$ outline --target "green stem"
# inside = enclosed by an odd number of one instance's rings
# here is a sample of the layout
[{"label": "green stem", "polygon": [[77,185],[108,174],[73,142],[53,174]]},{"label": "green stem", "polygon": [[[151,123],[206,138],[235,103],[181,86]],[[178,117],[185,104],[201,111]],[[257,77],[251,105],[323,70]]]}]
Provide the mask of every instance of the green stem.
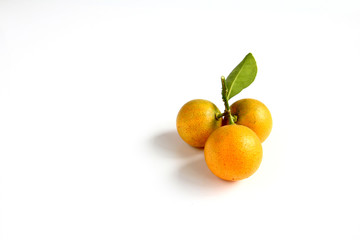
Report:
[{"label": "green stem", "polygon": [[223,113],[218,113],[220,114],[216,114],[216,120],[218,120],[225,116],[227,114]]},{"label": "green stem", "polygon": [[230,125],[235,124],[232,116],[231,113],[230,107],[228,101],[228,90],[225,83],[225,77],[223,76],[221,76],[222,88],[222,98],[224,102],[225,108],[224,116],[228,117]]}]

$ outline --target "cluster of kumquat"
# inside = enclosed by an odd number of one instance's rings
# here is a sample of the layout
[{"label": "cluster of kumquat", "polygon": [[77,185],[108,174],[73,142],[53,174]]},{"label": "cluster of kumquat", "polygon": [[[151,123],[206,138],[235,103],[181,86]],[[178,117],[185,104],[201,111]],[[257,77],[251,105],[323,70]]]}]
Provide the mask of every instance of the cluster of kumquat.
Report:
[{"label": "cluster of kumquat", "polygon": [[222,179],[230,181],[235,181],[247,178],[256,172],[261,163],[263,154],[262,148],[262,144],[269,135],[272,128],[272,119],[269,109],[261,102],[254,99],[242,99],[235,102],[229,107],[228,100],[248,86],[254,81],[257,71],[256,61],[250,52],[244,59],[230,74],[226,80],[222,76],[222,95],[226,110],[222,113],[215,104],[207,100],[198,99],[190,101],[183,105],[178,114],[176,122],[177,130],[180,136],[185,142],[194,147],[204,148],[205,161],[210,170],[217,176]]}]

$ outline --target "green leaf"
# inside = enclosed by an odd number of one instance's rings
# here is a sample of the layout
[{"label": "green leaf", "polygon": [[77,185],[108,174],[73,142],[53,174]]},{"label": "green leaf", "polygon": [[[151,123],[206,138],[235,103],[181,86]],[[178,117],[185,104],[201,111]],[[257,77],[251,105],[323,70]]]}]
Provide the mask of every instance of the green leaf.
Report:
[{"label": "green leaf", "polygon": [[228,76],[225,81],[228,91],[227,98],[230,99],[239,93],[244,89],[250,85],[255,79],[257,72],[257,67],[256,62],[252,54],[250,53],[245,56],[245,57],[233,70]]}]

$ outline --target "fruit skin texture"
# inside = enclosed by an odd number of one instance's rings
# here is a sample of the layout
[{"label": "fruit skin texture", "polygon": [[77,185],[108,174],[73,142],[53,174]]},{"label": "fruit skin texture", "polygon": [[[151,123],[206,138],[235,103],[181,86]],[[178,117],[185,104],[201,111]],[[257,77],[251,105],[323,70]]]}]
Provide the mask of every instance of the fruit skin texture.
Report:
[{"label": "fruit skin texture", "polygon": [[252,130],[244,126],[234,124],[224,126],[214,131],[208,139],[204,148],[205,160],[210,170],[217,176],[222,179],[230,181],[235,181],[244,179],[254,174],[261,164],[263,152],[260,140]]},{"label": "fruit skin texture", "polygon": [[185,142],[194,147],[204,147],[206,141],[212,132],[221,126],[221,119],[216,120],[216,114],[219,114],[220,112],[216,105],[209,101],[200,99],[196,99],[188,102],[181,108],[177,116],[176,124],[177,126],[177,130],[180,136]]},{"label": "fruit skin texture", "polygon": [[257,100],[253,99],[241,99],[230,106],[231,113],[237,116],[236,124],[246,126],[254,131],[258,136],[261,142],[264,142],[269,135],[271,131],[272,127],[272,119],[271,114],[267,107],[261,102]]}]

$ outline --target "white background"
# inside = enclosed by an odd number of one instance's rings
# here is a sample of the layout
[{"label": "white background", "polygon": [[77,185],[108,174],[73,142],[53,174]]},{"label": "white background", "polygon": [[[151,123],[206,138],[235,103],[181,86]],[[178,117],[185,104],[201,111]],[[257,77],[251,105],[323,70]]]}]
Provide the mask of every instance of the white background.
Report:
[{"label": "white background", "polygon": [[[47,239],[360,239],[360,157],[359,153],[360,117],[359,113],[360,49],[360,4],[358,0],[324,1],[189,1],[8,1],[0,0],[0,236],[2,240]],[[264,156],[260,169],[249,179],[234,183],[222,181],[209,172],[204,160],[203,151],[187,146],[176,133],[175,122],[178,110],[189,100],[200,98],[211,100],[222,110],[220,75],[227,76],[248,52],[252,52],[258,64],[258,74],[254,83],[233,100],[249,97],[263,101],[271,111],[274,123],[271,135],[263,144]]]}]

